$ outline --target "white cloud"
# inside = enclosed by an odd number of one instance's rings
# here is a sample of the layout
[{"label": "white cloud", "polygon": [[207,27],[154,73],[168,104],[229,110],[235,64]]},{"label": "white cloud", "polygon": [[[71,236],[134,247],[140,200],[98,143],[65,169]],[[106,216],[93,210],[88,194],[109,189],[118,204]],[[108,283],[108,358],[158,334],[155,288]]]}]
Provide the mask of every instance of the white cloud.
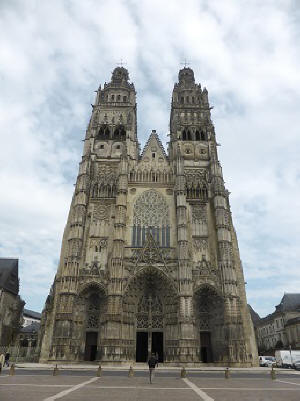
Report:
[{"label": "white cloud", "polygon": [[[95,89],[109,79],[111,71],[120,59],[124,60],[137,90],[139,140],[144,143],[151,129],[157,129],[163,140],[167,140],[171,94],[182,61],[187,58],[195,72],[196,80],[208,88],[211,102],[215,107],[212,113],[216,128],[217,140],[222,143],[219,153],[227,186],[231,193],[231,204],[246,276],[249,300],[260,314],[270,313],[285,291],[295,291],[299,282],[299,198],[299,119],[298,106],[300,97],[299,58],[299,14],[291,1],[200,1],[192,0],[163,3],[157,0],[130,1],[38,2],[31,0],[2,3],[0,19],[3,34],[0,38],[1,78],[0,111],[1,159],[0,178],[2,193],[0,200],[0,247],[2,256],[20,256],[22,294],[30,308],[41,308],[55,273],[63,227],[65,223],[82,149],[82,140],[90,114]],[[267,301],[259,286],[263,281],[266,287]]]}]

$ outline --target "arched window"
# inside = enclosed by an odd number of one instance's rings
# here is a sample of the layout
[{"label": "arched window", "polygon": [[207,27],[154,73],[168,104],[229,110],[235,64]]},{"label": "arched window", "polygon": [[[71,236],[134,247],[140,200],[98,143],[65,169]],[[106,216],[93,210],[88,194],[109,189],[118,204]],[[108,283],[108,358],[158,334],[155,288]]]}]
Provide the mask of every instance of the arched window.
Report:
[{"label": "arched window", "polygon": [[114,132],[114,136],[113,136],[115,140],[121,140],[121,141],[126,139],[126,132],[124,126],[120,125],[118,126],[117,126]]},{"label": "arched window", "polygon": [[98,184],[96,183],[93,187],[92,196],[96,198],[97,196],[98,198]]},{"label": "arched window", "polygon": [[200,132],[197,130],[196,129],[195,136],[195,140],[198,141],[200,140]]},{"label": "arched window", "polygon": [[206,136],[204,131],[201,131],[200,136],[200,140],[204,140],[202,141],[206,140]]},{"label": "arched window", "polygon": [[122,126],[120,130],[120,136],[121,140],[125,140],[126,138],[126,132],[123,126]]},{"label": "arched window", "polygon": [[137,247],[143,246],[149,233],[160,247],[170,247],[170,233],[169,212],[169,208],[164,197],[158,192],[151,189],[142,193],[137,199],[134,206],[134,210],[132,234],[132,246]]},{"label": "arched window", "polygon": [[186,130],[183,130],[182,135],[182,139],[183,141],[187,140],[187,135]]},{"label": "arched window", "polygon": [[104,127],[102,126],[99,131],[97,137],[97,139],[104,139]]},{"label": "arched window", "polygon": [[192,140],[192,136],[190,130],[188,130],[187,133],[187,140]]},{"label": "arched window", "polygon": [[25,338],[24,340],[23,338],[20,342],[20,346],[23,347],[28,347],[28,340]]},{"label": "arched window", "polygon": [[110,135],[110,131],[108,127],[106,125],[102,125],[100,128],[97,136],[96,139],[101,140],[108,140]]}]

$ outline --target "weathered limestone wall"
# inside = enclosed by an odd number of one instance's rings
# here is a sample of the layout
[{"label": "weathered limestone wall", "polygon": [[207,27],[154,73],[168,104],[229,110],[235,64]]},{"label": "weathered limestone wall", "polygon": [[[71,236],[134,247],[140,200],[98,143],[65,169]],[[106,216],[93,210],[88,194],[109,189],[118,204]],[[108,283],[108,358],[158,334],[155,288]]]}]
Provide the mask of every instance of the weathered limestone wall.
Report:
[{"label": "weathered limestone wall", "polygon": [[21,300],[19,296],[11,293],[0,288],[0,346],[6,346],[11,345],[14,339],[17,334],[20,327],[21,327],[22,311],[24,304]]}]

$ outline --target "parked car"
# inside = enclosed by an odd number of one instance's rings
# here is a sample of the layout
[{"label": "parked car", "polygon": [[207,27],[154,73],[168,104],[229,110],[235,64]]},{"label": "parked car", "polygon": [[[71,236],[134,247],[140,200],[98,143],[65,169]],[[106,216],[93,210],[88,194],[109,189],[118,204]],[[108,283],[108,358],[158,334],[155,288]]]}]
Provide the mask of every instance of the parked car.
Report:
[{"label": "parked car", "polygon": [[269,367],[276,366],[276,361],[275,357],[271,356],[259,356],[259,363],[261,367]]},{"label": "parked car", "polygon": [[300,370],[300,360],[297,361],[293,363],[293,368],[296,370]]}]

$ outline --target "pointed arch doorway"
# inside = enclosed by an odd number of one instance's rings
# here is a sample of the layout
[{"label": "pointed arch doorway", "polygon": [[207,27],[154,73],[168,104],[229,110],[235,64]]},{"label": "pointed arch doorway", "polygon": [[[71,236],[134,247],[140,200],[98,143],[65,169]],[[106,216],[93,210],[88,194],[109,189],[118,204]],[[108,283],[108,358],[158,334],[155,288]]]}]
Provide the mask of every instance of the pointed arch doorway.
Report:
[{"label": "pointed arch doorway", "polygon": [[163,317],[163,308],[162,303],[158,295],[153,295],[149,294],[143,295],[140,298],[137,309],[136,336],[136,362],[146,362],[150,353],[156,353],[159,362],[163,362],[164,358]]},{"label": "pointed arch doorway", "polygon": [[212,363],[221,360],[223,350],[222,344],[225,342],[223,338],[224,334],[223,328],[224,322],[224,300],[214,287],[207,285],[203,285],[195,291],[194,298],[194,308],[195,318],[196,337],[198,341],[200,352],[199,356],[202,363]]},{"label": "pointed arch doorway", "polygon": [[170,279],[158,268],[151,266],[149,267],[141,268],[133,278],[127,288],[123,301],[123,321],[127,323],[123,327],[124,338],[128,339],[133,344],[132,353],[132,360],[139,362],[146,362],[151,353],[157,354],[159,362],[173,361],[177,346],[175,343],[178,337],[178,302],[177,293]]}]

